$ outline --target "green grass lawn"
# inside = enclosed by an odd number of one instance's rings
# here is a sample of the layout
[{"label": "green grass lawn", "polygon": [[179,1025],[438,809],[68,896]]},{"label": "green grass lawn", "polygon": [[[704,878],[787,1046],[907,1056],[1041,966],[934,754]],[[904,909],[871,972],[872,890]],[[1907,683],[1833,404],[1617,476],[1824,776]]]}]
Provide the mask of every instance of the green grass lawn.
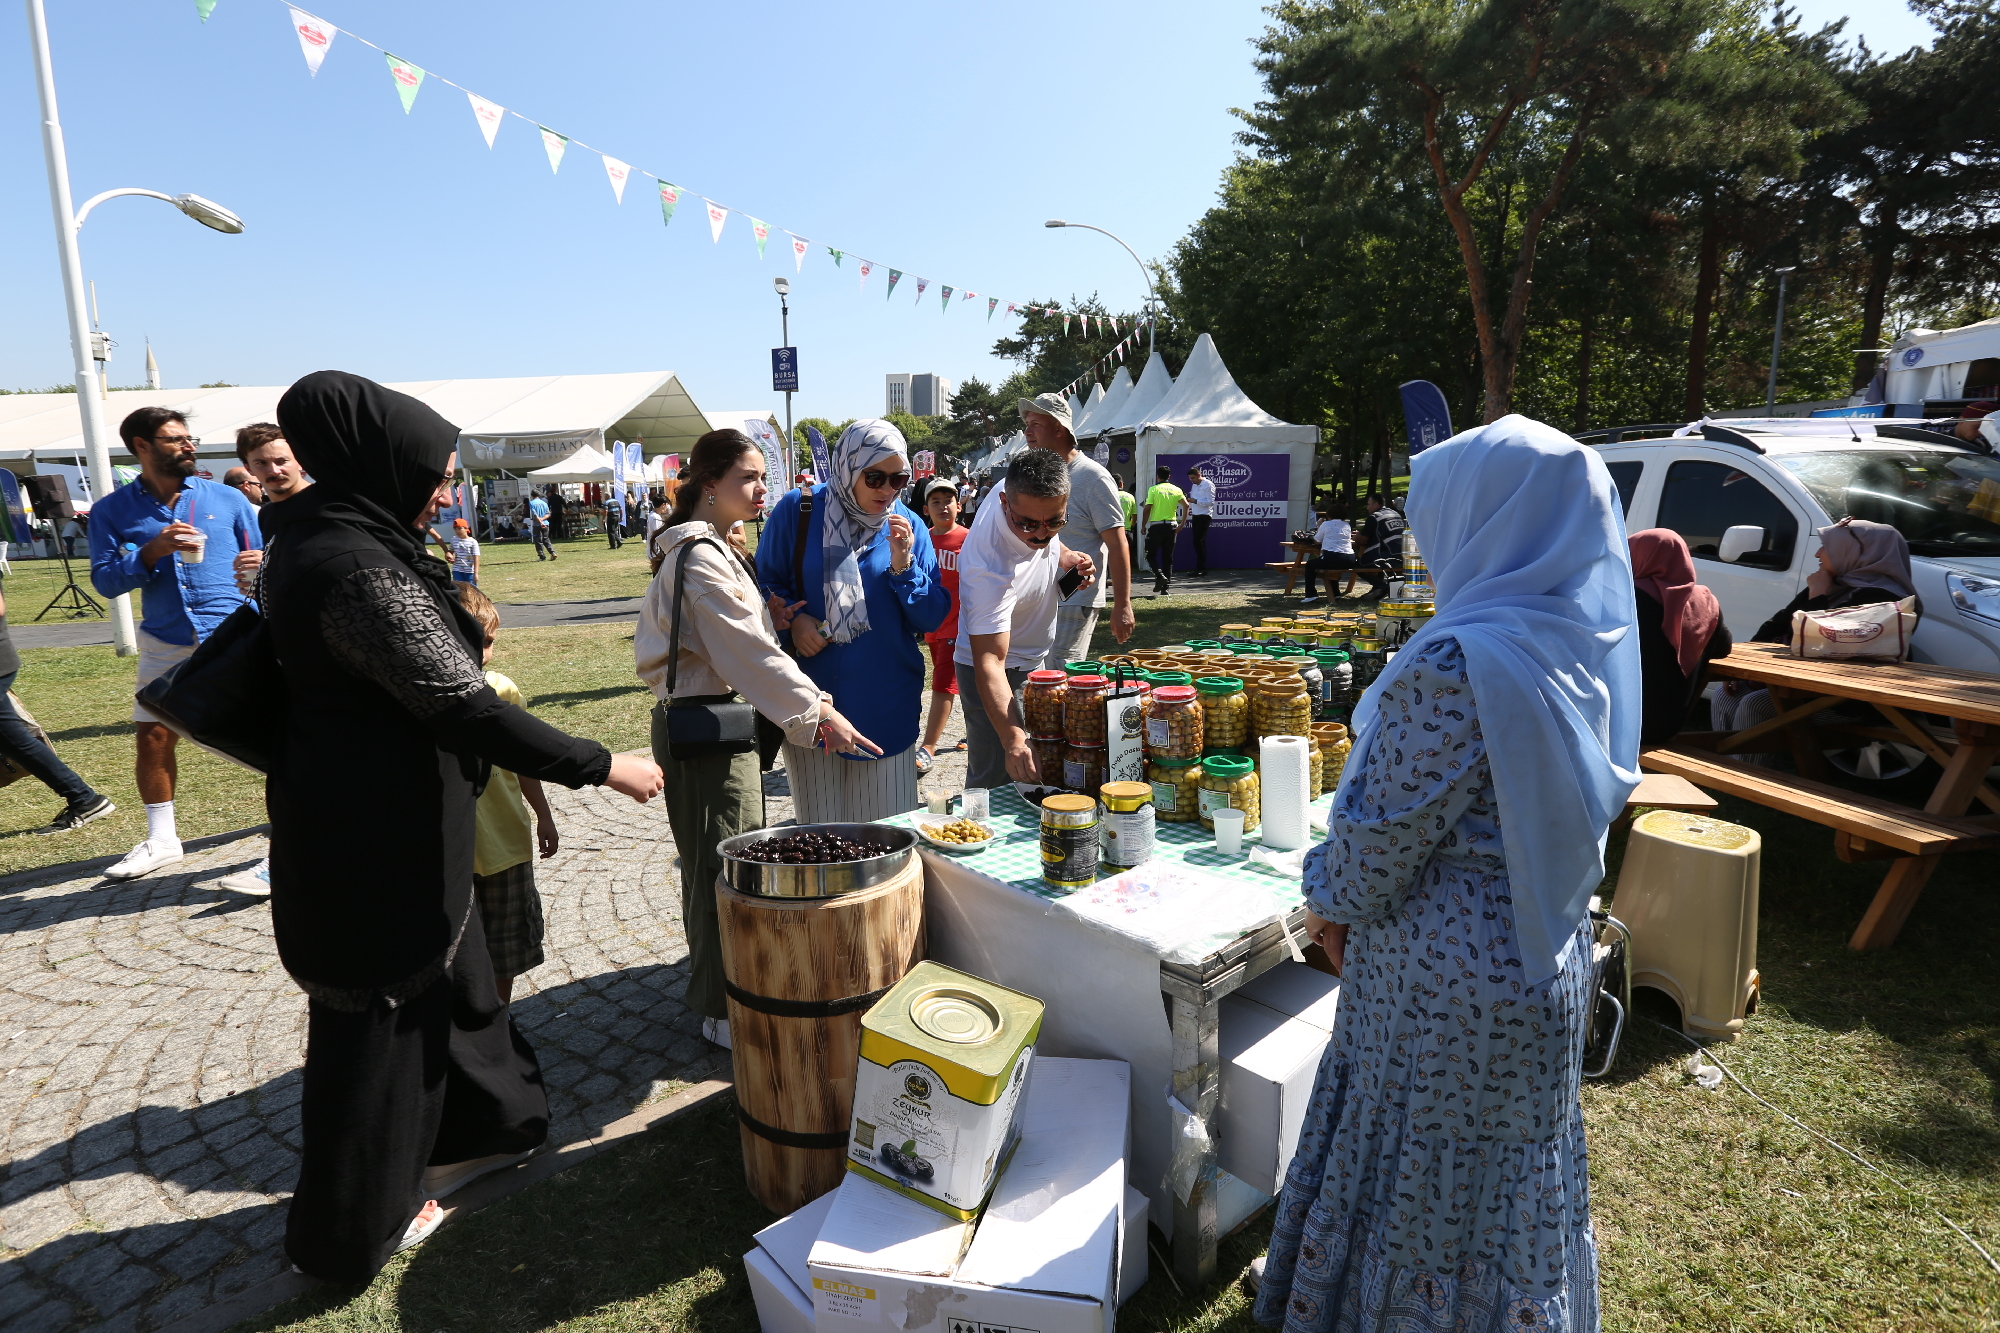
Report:
[{"label": "green grass lawn", "polygon": [[[1666,1004],[1644,997],[1613,1076],[1584,1088],[1608,1330],[1989,1330],[2000,1328],[2000,1280],[1927,1209],[1936,1207],[2000,1252],[2000,911],[1992,856],[1947,857],[1894,948],[1862,957],[1843,947],[1885,867],[1836,861],[1826,830],[1765,809],[1726,801],[1721,814],[1764,835],[1760,955],[1765,1000],[1744,1038],[1718,1054],[1766,1098],[1852,1147],[1911,1188],[1899,1191],[1729,1086],[1704,1092],[1680,1071],[1689,1047],[1643,1019],[1672,1017]],[[363,1292],[319,1292],[252,1326],[306,1330],[559,1330],[748,1329],[755,1323],[739,1261],[765,1216],[743,1191],[734,1123],[722,1111],[697,1114],[458,1224],[396,1263]],[[120,814],[68,838],[0,837],[0,872],[125,851],[144,830],[131,780],[130,664],[103,648],[26,650],[18,689],[71,763],[120,802]],[[620,749],[644,746],[650,696],[632,675],[629,628],[601,626],[503,632],[495,667],[515,677],[540,716]],[[1159,1271],[1120,1321],[1140,1333],[1248,1329],[1247,1306],[1230,1281],[1263,1246],[1262,1220],[1224,1244],[1223,1280],[1206,1292],[1178,1293]],[[261,784],[252,774],[191,754],[177,796],[184,837],[261,822]],[[1285,609],[1275,591],[1140,599],[1135,647],[1202,637],[1217,624]],[[43,824],[56,808],[47,791],[29,779],[0,790],[0,834]],[[559,565],[624,579],[623,557],[577,544]],[[556,577],[528,553],[519,577]]]}]

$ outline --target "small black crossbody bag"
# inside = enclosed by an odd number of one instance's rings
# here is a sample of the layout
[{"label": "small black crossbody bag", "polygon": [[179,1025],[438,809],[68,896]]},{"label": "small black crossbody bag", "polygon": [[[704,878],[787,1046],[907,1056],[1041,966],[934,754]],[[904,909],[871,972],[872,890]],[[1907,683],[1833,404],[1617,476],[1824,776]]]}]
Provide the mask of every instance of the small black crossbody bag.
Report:
[{"label": "small black crossbody bag", "polygon": [[677,681],[678,654],[682,623],[686,563],[696,543],[714,539],[700,537],[683,544],[676,561],[672,627],[669,646],[668,705],[665,709],[670,757],[681,761],[759,751],[761,768],[768,770],[784,735],[748,702],[671,702]]}]

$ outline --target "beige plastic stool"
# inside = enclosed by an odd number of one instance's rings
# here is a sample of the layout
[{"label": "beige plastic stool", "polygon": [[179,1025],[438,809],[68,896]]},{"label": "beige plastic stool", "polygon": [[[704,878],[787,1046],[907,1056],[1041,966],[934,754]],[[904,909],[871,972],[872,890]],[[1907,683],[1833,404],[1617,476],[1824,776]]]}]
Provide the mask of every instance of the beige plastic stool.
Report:
[{"label": "beige plastic stool", "polygon": [[1757,831],[1696,813],[1655,809],[1633,822],[1612,909],[1632,936],[1632,985],[1659,988],[1680,1005],[1685,1033],[1704,1040],[1732,1041],[1742,1029],[1746,1014],[1755,1010],[1760,984],[1756,956],[1761,838]]}]

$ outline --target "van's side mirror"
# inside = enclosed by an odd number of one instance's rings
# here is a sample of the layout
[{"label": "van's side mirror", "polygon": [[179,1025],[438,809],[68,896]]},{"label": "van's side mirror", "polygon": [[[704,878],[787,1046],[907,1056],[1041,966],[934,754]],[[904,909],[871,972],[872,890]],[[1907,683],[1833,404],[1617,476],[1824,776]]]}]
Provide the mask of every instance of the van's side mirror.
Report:
[{"label": "van's side mirror", "polygon": [[1718,559],[1726,563],[1737,563],[1744,555],[1756,552],[1765,544],[1765,529],[1760,526],[1745,525],[1728,527],[1722,535],[1718,551]]}]

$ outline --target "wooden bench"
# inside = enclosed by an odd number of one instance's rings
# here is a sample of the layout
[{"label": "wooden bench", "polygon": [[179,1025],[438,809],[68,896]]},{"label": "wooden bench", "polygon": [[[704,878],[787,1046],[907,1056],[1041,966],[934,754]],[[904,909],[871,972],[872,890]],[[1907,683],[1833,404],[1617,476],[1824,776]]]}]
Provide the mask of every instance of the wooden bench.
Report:
[{"label": "wooden bench", "polygon": [[1675,775],[1701,787],[1785,812],[1835,830],[1836,854],[1849,862],[1907,857],[1930,857],[1955,852],[2000,849],[2000,827],[1984,819],[1930,813],[1766,767],[1734,762],[1692,745],[1680,744],[1646,750],[1640,756],[1641,767],[1651,772]]}]

